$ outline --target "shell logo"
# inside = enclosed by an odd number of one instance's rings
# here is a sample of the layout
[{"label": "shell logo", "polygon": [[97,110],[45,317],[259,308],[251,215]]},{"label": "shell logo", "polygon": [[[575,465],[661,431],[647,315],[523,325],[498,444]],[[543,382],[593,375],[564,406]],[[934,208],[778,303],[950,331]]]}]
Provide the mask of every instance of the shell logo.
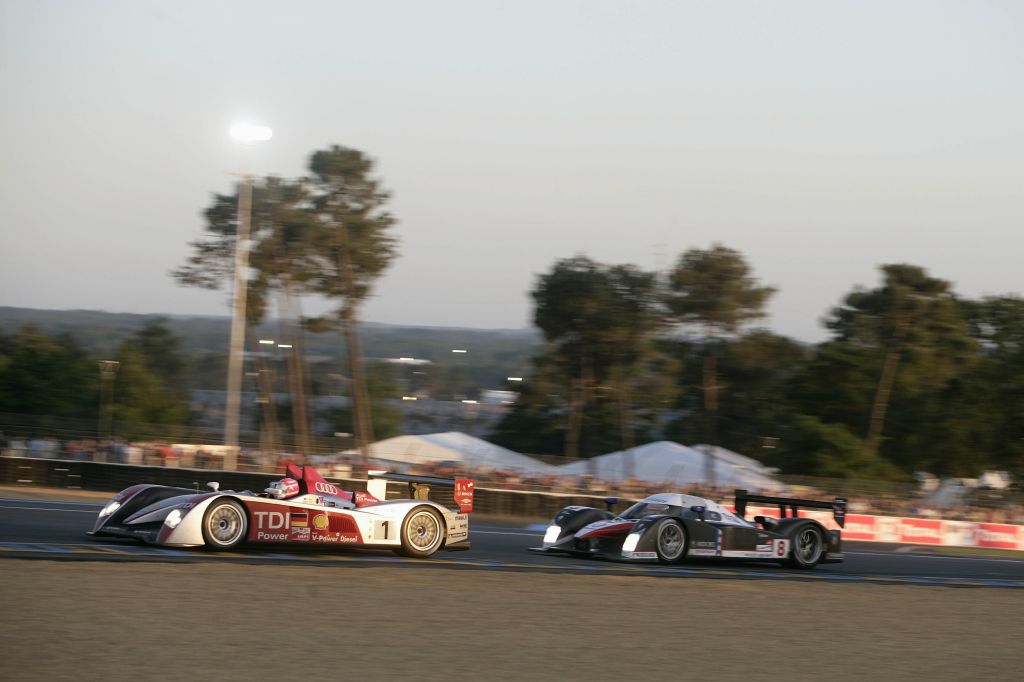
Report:
[{"label": "shell logo", "polygon": [[314,517],[313,522],[314,527],[318,530],[326,530],[329,526],[329,520],[326,514],[319,514]]}]

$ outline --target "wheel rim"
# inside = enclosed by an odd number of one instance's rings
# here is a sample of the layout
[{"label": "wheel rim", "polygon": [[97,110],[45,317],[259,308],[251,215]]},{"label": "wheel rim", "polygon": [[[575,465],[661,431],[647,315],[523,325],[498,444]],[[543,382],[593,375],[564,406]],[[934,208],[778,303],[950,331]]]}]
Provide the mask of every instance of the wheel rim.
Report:
[{"label": "wheel rim", "polygon": [[208,519],[208,530],[211,538],[216,544],[227,545],[237,540],[242,531],[243,519],[239,510],[232,505],[224,504],[213,510]]},{"label": "wheel rim", "polygon": [[798,535],[797,542],[796,552],[801,561],[806,564],[812,564],[817,562],[820,557],[822,550],[820,535],[813,529],[807,528]]},{"label": "wheel rim", "polygon": [[434,514],[427,511],[422,511],[415,514],[408,522],[406,528],[406,537],[411,546],[420,551],[430,550],[438,542],[440,535],[438,521]]},{"label": "wheel rim", "polygon": [[682,528],[678,525],[674,523],[667,523],[662,526],[658,536],[658,545],[662,556],[668,559],[675,559],[682,553],[684,542]]}]

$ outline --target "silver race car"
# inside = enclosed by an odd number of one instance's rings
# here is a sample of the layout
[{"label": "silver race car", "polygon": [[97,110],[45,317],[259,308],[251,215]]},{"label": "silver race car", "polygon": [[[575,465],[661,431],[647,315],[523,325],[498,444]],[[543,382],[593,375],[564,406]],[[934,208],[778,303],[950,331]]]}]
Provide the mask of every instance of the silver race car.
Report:
[{"label": "silver race car", "polygon": [[[469,549],[468,515],[472,510],[474,484],[472,480],[410,476],[371,471],[366,491],[346,492],[323,478],[314,468],[289,465],[285,478],[273,482],[262,494],[219,490],[215,482],[207,492],[157,485],[136,485],[117,493],[101,511],[89,535],[131,538],[166,547],[207,547],[224,550],[245,544],[346,545],[389,549],[406,556],[427,557],[439,550]],[[426,499],[431,486],[453,486],[456,511]],[[389,480],[408,484],[411,499],[386,500],[386,487]]]}]

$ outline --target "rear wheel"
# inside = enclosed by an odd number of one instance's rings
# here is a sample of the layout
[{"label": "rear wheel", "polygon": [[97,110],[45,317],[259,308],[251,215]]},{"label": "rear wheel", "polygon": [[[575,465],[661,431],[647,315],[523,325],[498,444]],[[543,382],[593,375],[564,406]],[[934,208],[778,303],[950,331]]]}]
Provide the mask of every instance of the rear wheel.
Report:
[{"label": "rear wheel", "polygon": [[803,569],[811,569],[820,562],[824,554],[825,543],[823,533],[815,526],[809,524],[800,527],[792,537],[793,545],[790,556],[786,564],[791,567]]},{"label": "rear wheel", "polygon": [[207,545],[219,549],[229,549],[235,547],[243,541],[246,535],[247,525],[247,519],[244,509],[236,502],[228,498],[213,501],[204,514],[202,528],[203,537]]},{"label": "rear wheel", "polygon": [[682,559],[686,550],[686,533],[684,527],[679,522],[672,519],[665,519],[660,521],[654,530],[655,536],[655,550],[659,563],[668,564],[676,563]]},{"label": "rear wheel", "polygon": [[402,547],[400,553],[406,556],[420,558],[431,556],[440,548],[445,536],[445,529],[443,521],[435,510],[426,506],[420,506],[412,510],[406,517],[402,525],[401,532]]}]

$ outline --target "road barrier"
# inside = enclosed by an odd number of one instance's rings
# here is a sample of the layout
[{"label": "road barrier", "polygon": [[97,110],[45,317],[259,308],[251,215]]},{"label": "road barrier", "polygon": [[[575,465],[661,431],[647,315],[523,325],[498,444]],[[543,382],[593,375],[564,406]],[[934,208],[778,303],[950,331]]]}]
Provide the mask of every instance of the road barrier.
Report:
[{"label": "road barrier", "polygon": [[[863,514],[847,514],[842,532],[844,540],[919,545],[970,547],[991,549],[1024,550],[1024,526],[999,523],[972,521],[959,521],[927,518],[883,516]],[[828,511],[799,510],[799,516],[816,519],[830,529],[840,529]],[[758,515],[777,517],[778,507],[763,508],[747,507],[748,518]]]},{"label": "road barrier", "polygon": [[[247,490],[261,492],[273,481],[281,478],[281,474],[241,472],[228,472],[216,470],[15,457],[0,457],[0,484],[10,484],[116,492],[140,482],[205,490],[207,482],[218,481],[222,490]],[[474,513],[549,519],[565,506],[576,505],[604,507],[604,497],[581,494],[558,494],[477,487],[474,499]],[[430,488],[430,499],[441,504],[454,507],[453,490],[441,487]],[[330,481],[346,489],[364,489],[366,480],[328,477]],[[392,483],[389,488],[389,499],[406,496],[404,486]],[[622,509],[633,501],[624,501],[618,507]]]},{"label": "road barrier", "polygon": [[[217,480],[223,490],[244,490],[261,491],[281,475],[265,473],[230,472],[210,470],[14,457],[0,457],[0,484],[8,484],[115,492],[138,483],[149,483],[205,490],[207,481]],[[1024,551],[1024,526],[998,523],[853,514],[847,514],[843,537],[848,540],[921,545],[970,547]],[[474,499],[474,513],[549,519],[564,506],[577,505],[604,508],[604,496],[495,489],[477,487]],[[830,529],[838,529],[830,511],[800,510],[799,516],[817,519]],[[445,505],[455,506],[451,489],[436,487],[430,490],[430,499]],[[747,507],[747,518],[757,515],[777,516],[777,507]],[[343,488],[360,489],[366,485],[364,480],[330,478]],[[389,499],[405,496],[401,485],[394,485],[389,490]],[[619,512],[634,501],[624,499],[615,508]]]}]

